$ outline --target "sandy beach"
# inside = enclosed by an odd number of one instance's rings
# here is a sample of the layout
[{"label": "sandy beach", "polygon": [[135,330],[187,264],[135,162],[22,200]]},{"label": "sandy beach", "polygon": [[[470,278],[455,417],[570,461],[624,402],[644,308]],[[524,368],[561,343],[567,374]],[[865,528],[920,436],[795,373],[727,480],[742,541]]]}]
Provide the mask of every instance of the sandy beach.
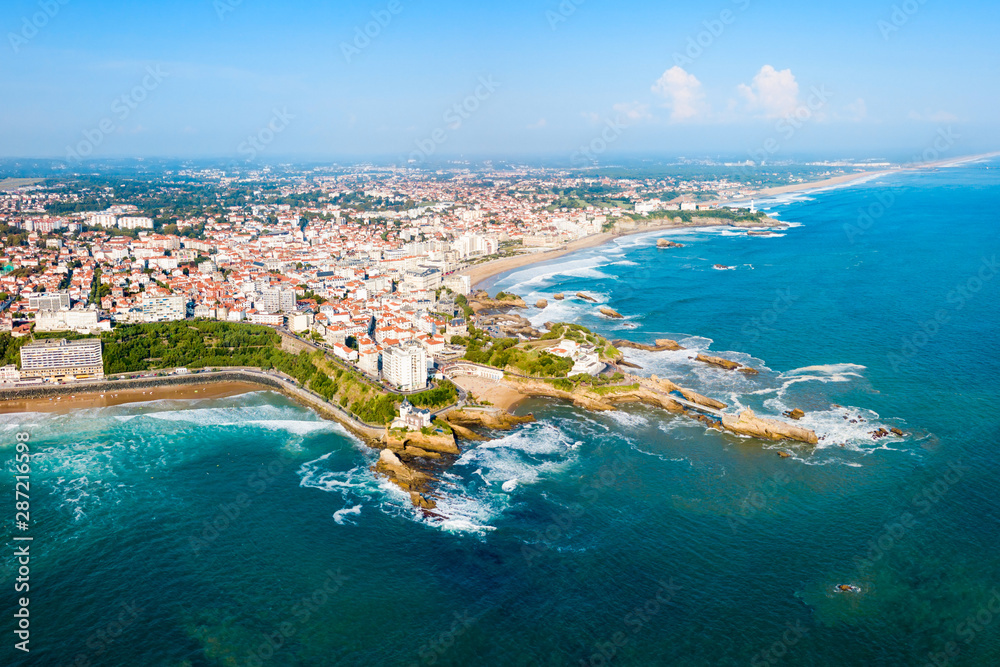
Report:
[{"label": "sandy beach", "polygon": [[469,275],[473,286],[493,276],[518,268],[558,258],[576,251],[601,245],[616,236],[610,233],[601,233],[573,241],[558,249],[543,252],[529,253],[513,257],[498,259],[475,266],[460,272],[460,274]]},{"label": "sandy beach", "polygon": [[218,399],[267,389],[258,385],[240,382],[221,382],[215,383],[168,386],[105,392],[88,392],[83,390],[79,393],[58,397],[18,400],[7,400],[0,403],[0,414],[34,412],[45,412],[65,414],[74,410],[109,407],[125,404],[165,400]]},{"label": "sandy beach", "polygon": [[526,397],[519,392],[505,384],[501,384],[482,378],[471,376],[460,376],[453,379],[454,383],[473,395],[478,399],[489,401],[493,406],[509,412],[512,408]]}]

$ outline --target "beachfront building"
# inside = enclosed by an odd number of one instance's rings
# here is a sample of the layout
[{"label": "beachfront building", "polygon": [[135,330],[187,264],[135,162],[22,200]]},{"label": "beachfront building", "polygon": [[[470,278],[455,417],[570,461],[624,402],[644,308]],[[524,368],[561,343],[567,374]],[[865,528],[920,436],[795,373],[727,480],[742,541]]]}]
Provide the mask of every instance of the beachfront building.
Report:
[{"label": "beachfront building", "polygon": [[599,353],[593,346],[587,345],[582,346],[572,339],[561,339],[557,346],[548,350],[551,354],[572,360],[575,364],[568,375],[586,374],[593,376],[598,375],[605,370],[606,364],[600,361]]},{"label": "beachfront building", "polygon": [[6,366],[0,367],[0,384],[8,384],[17,383],[20,379],[20,374],[15,365],[11,364]]},{"label": "beachfront building", "polygon": [[430,410],[415,407],[405,398],[399,408],[399,414],[390,426],[393,429],[405,429],[420,430],[431,426],[432,422],[433,416]]},{"label": "beachfront building", "polygon": [[425,348],[418,342],[410,340],[386,349],[382,354],[383,376],[386,381],[396,386],[403,391],[410,391],[422,389],[427,386],[427,360]]},{"label": "beachfront building", "polygon": [[20,377],[24,380],[65,381],[104,377],[102,347],[101,340],[91,339],[69,341],[62,339],[50,339],[26,345],[20,349],[21,363]]}]

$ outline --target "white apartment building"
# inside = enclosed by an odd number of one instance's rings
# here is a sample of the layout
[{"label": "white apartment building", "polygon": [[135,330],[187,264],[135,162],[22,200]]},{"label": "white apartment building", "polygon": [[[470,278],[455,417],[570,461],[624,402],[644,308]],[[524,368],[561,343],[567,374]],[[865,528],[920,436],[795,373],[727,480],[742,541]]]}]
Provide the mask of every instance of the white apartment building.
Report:
[{"label": "white apartment building", "polygon": [[404,391],[410,391],[422,389],[427,386],[427,358],[425,349],[421,344],[415,341],[407,341],[396,346],[388,348],[382,353],[383,379]]},{"label": "white apartment building", "polygon": [[110,330],[110,321],[100,322],[98,310],[93,305],[88,308],[79,306],[71,310],[63,309],[58,311],[40,310],[37,314],[35,320],[35,331],[41,332],[46,331],[75,331],[81,333],[95,333],[102,330]]},{"label": "white apartment building", "polygon": [[296,295],[294,290],[277,288],[269,288],[261,291],[261,295],[259,301],[254,304],[258,309],[267,313],[292,312],[296,311]]},{"label": "white apartment building", "polygon": [[496,238],[483,236],[475,234],[465,234],[454,241],[454,248],[462,259],[474,256],[495,254],[498,249],[498,243]]},{"label": "white apartment building", "polygon": [[33,293],[28,295],[29,307],[41,311],[56,311],[70,307],[70,297],[68,291],[60,291],[56,292]]},{"label": "white apartment building", "polygon": [[73,341],[57,339],[41,341],[21,347],[21,378],[25,380],[38,379],[53,381],[61,381],[91,378],[104,378],[101,340],[94,339]]},{"label": "white apartment building", "polygon": [[153,221],[150,217],[125,216],[118,219],[118,227],[124,229],[153,229]]},{"label": "white apartment building", "polygon": [[161,322],[182,320],[186,317],[187,299],[182,296],[147,296],[143,300],[143,316],[145,322]]}]

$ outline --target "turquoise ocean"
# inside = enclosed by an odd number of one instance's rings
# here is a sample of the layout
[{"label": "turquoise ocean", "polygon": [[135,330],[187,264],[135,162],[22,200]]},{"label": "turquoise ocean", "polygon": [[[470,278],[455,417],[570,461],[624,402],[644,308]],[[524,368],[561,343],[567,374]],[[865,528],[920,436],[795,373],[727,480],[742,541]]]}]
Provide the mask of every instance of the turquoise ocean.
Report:
[{"label": "turquoise ocean", "polygon": [[[822,439],[816,448],[763,443],[709,430],[697,422],[638,405],[594,414],[554,400],[529,400],[517,409],[539,421],[473,445],[441,477],[440,521],[418,515],[405,496],[369,472],[376,456],[336,425],[272,392],[215,400],[165,401],[55,414],[0,415],[4,470],[12,470],[15,432],[29,432],[32,450],[31,653],[14,651],[14,542],[3,558],[3,665],[247,666],[254,665],[1000,665],[1000,275],[1000,163],[983,162],[872,178],[847,187],[757,203],[792,226],[769,238],[721,228],[637,235],[498,277],[490,286],[551,304],[525,313],[534,323],[574,320],[609,336],[646,343],[672,337],[690,349],[679,352],[628,352],[630,362],[730,404],[773,417],[796,407]],[[697,350],[735,359],[761,370],[757,377],[730,373],[692,362]],[[13,531],[13,473],[0,482]],[[871,430],[900,428],[906,436],[872,439]],[[626,316],[613,322],[596,312],[604,303]],[[658,237],[679,241],[684,248],[657,250]],[[597,305],[569,297],[580,290],[599,300]],[[840,583],[859,587],[858,593],[837,592]]]}]

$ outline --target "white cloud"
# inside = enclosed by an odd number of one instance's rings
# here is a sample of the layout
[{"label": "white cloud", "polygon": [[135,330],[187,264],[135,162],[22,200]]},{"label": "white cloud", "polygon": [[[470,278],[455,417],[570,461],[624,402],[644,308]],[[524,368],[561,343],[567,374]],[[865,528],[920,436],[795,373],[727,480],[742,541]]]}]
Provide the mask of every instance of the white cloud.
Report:
[{"label": "white cloud", "polygon": [[628,122],[632,123],[644,120],[648,120],[652,118],[649,107],[649,105],[635,102],[625,103],[615,104],[613,108],[617,116]]},{"label": "white cloud", "polygon": [[671,108],[671,120],[676,122],[691,119],[703,114],[707,111],[704,101],[704,93],[701,82],[693,75],[688,73],[678,65],[666,70],[652,87],[654,93],[664,98],[666,107]]},{"label": "white cloud", "polygon": [[746,101],[751,111],[758,112],[768,118],[779,118],[795,111],[799,105],[798,98],[799,89],[798,84],[790,69],[778,71],[770,65],[765,65],[753,79],[750,85],[740,84],[738,90],[740,94]]}]

